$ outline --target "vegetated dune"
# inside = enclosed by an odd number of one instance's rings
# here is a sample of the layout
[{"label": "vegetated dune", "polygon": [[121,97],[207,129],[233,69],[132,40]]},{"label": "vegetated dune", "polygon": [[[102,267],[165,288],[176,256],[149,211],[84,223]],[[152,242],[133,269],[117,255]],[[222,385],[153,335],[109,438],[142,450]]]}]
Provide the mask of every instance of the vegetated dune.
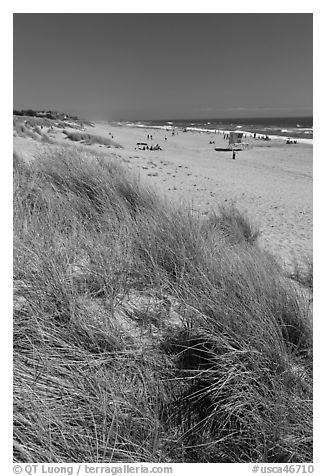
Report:
[{"label": "vegetated dune", "polygon": [[204,218],[164,201],[115,161],[93,151],[61,147],[28,164],[14,155],[14,304],[14,460],[21,462],[312,462],[312,330],[308,317],[308,304],[293,281],[287,278],[271,256],[256,245],[258,230],[232,206]]},{"label": "vegetated dune", "polygon": [[14,110],[13,112],[15,119],[21,119],[25,121],[31,121],[35,123],[41,124],[56,124],[62,127],[67,127],[68,124],[73,125],[75,129],[83,128],[87,126],[93,127],[94,125],[91,121],[77,117],[77,116],[66,113],[59,112],[55,111],[40,111],[29,109],[25,110]]},{"label": "vegetated dune", "polygon": [[24,115],[21,114],[13,116],[13,124],[14,136],[31,138],[37,141],[51,143],[55,142],[52,137],[55,131],[60,130],[65,133],[65,128],[70,127],[74,129],[77,135],[79,130],[84,130],[85,125],[91,128],[92,124],[86,121],[82,121],[76,118],[75,120],[69,119],[64,120],[59,118],[61,115],[57,118],[42,117],[30,115]]},{"label": "vegetated dune", "polygon": [[49,122],[49,120],[39,119],[34,120],[34,118],[28,118],[28,120],[24,120],[19,117],[14,117],[13,124],[14,136],[23,137],[28,137],[37,141],[49,143],[53,142],[47,133],[43,131],[43,127],[49,124],[45,124],[45,121]]},{"label": "vegetated dune", "polygon": [[64,130],[64,134],[66,134],[67,138],[74,142],[81,142],[87,145],[95,144],[104,145],[108,147],[121,148],[123,147],[111,139],[106,137],[99,136],[81,132],[71,131],[71,132]]}]

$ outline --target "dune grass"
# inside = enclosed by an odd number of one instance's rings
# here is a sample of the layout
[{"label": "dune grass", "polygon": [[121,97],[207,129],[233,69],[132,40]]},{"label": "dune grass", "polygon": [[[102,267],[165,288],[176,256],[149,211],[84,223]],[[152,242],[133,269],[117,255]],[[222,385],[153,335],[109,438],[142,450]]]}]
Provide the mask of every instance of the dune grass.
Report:
[{"label": "dune grass", "polygon": [[14,117],[13,124],[14,133],[20,137],[28,137],[37,141],[48,143],[52,143],[50,136],[43,132],[40,126],[45,126],[46,124],[45,120],[36,118],[27,118],[27,120],[23,120],[21,117],[17,118]]},{"label": "dune grass", "polygon": [[96,135],[86,133],[82,132],[74,132],[76,131],[71,132],[64,130],[63,132],[66,134],[67,138],[74,142],[82,142],[86,144],[87,145],[97,144],[107,146],[107,147],[122,148],[122,146],[115,142],[111,139]]},{"label": "dune grass", "polygon": [[308,305],[293,281],[286,278],[276,262],[256,245],[257,229],[234,208],[225,209],[204,219],[164,201],[142,185],[119,164],[93,152],[62,147],[27,164],[17,155],[14,159],[14,460],[21,462],[312,462],[312,332],[307,316]]},{"label": "dune grass", "polygon": [[303,286],[313,291],[313,264],[312,257],[306,257],[302,259],[303,263],[299,264],[296,260],[293,264],[292,270],[289,273],[289,277]]}]

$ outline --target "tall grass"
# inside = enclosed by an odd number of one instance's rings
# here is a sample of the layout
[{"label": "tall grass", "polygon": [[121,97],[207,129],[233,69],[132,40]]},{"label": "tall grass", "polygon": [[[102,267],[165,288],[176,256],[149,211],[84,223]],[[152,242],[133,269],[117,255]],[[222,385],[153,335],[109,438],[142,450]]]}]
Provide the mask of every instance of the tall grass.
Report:
[{"label": "tall grass", "polygon": [[76,131],[71,132],[64,130],[63,132],[66,134],[67,138],[74,142],[82,142],[88,145],[96,144],[103,145],[107,146],[108,147],[121,148],[123,147],[111,139],[96,135],[86,133],[82,132],[74,132]]},{"label": "tall grass", "polygon": [[14,267],[15,285],[14,334],[14,460],[21,462],[104,462],[131,461],[166,462],[304,462],[312,460],[312,334],[307,317],[308,304],[272,258],[256,246],[257,230],[234,207],[212,215],[205,220],[165,202],[141,184],[116,162],[107,160],[103,155],[75,149],[63,148],[50,152],[29,164],[14,156]]}]

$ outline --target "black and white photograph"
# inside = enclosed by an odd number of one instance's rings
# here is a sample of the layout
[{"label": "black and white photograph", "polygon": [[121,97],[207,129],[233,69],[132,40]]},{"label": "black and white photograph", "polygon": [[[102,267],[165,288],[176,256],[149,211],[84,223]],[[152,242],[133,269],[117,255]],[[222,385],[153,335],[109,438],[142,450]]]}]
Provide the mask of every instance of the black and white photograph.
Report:
[{"label": "black and white photograph", "polygon": [[268,468],[306,474],[314,472],[313,426],[313,13],[285,12],[158,13],[45,12],[13,13],[13,161],[12,165],[13,281],[13,420],[12,460],[15,474],[86,474],[177,473],[174,463],[251,463],[242,474],[271,472]]}]

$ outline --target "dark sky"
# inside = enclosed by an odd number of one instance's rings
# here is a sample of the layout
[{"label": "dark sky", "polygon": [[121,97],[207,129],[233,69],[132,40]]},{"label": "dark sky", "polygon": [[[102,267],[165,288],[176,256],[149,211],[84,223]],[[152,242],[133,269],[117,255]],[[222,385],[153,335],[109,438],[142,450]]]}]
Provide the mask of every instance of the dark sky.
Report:
[{"label": "dark sky", "polygon": [[92,118],[115,119],[221,118],[312,115],[313,45],[313,14],[243,14],[113,14],[14,14],[14,108],[50,109],[75,113]]}]

